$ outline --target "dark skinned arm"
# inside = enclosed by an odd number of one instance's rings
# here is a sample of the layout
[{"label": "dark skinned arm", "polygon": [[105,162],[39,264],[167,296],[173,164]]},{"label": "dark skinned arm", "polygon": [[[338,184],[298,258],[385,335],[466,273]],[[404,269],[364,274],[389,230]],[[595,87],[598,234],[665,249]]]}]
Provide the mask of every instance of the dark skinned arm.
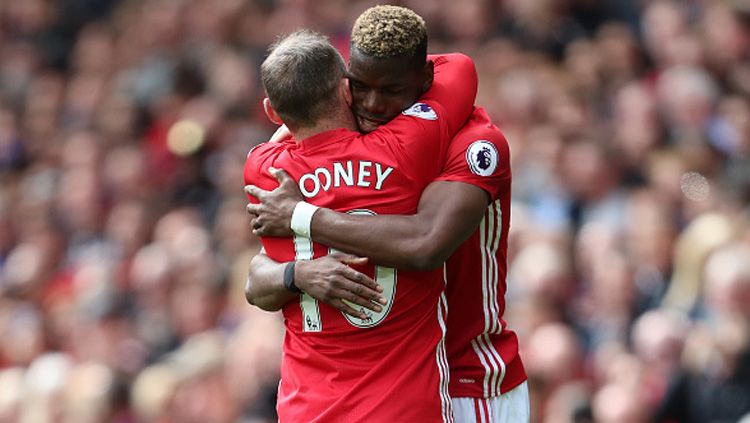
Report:
[{"label": "dark skinned arm", "polygon": [[249,273],[245,288],[245,296],[248,303],[267,311],[276,311],[281,309],[284,305],[299,295],[286,289],[283,284],[283,277],[286,263],[278,263],[269,258],[262,250],[251,260]]},{"label": "dark skinned arm", "polygon": [[441,265],[459,245],[475,231],[485,212],[488,204],[487,195],[482,189],[466,183],[437,181],[430,184],[423,192],[416,215],[357,216],[334,212],[329,209],[320,209],[314,215],[311,228],[314,240],[341,250],[371,258],[375,263],[398,268],[421,270],[433,269]]},{"label": "dark skinned arm", "polygon": [[[314,213],[311,227],[313,240],[348,253],[370,258],[373,263],[391,267],[419,270],[433,269],[443,263],[457,247],[473,233],[484,215],[488,202],[488,194],[483,190],[473,185],[460,182],[434,181],[423,191],[416,215],[395,215],[357,216],[322,208]],[[248,192],[260,199],[261,203],[248,205],[248,210],[254,217],[253,222],[254,234],[261,236],[291,236],[290,221],[295,204],[303,199],[295,183],[283,170],[273,169],[272,174],[280,181],[280,186],[273,191],[265,191],[253,186],[245,187]]]},{"label": "dark skinned arm", "polygon": [[[375,303],[385,304],[385,300],[380,294],[382,287],[365,275],[348,266],[366,264],[367,259],[340,253],[335,253],[313,260],[300,260],[295,263],[295,285],[310,296],[352,316],[366,318],[364,313],[356,310],[341,299],[345,299],[353,303],[376,312],[381,310],[380,305]],[[262,252],[252,259],[244,294],[249,303],[268,311],[276,311],[300,295],[287,290],[283,283],[284,271],[288,263],[278,263]]]}]

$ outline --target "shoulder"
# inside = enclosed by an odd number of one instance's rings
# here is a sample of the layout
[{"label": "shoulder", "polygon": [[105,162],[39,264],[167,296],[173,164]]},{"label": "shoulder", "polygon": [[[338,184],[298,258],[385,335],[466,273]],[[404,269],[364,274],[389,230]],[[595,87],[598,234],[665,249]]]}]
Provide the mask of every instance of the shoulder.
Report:
[{"label": "shoulder", "polygon": [[290,146],[289,142],[281,141],[283,142],[265,142],[258,144],[254,146],[248,151],[247,158],[248,160],[252,159],[256,159],[273,155],[278,154],[283,151],[287,150]]},{"label": "shoulder", "polygon": [[502,132],[491,120],[484,109],[476,106],[466,123],[456,135],[453,140],[462,141],[466,141],[472,138],[481,137],[486,138],[495,144],[499,147],[503,145],[507,147],[507,140]]},{"label": "shoulder", "polygon": [[439,104],[433,101],[425,100],[416,102],[406,109],[402,111],[401,115],[423,120],[432,121],[436,121],[439,117],[438,112],[441,108]]},{"label": "shoulder", "polygon": [[394,140],[401,140],[410,144],[417,140],[422,139],[428,136],[433,137],[442,134],[446,124],[445,117],[445,109],[437,102],[433,100],[420,99],[420,100],[411,105],[390,121],[368,134],[361,136],[366,139],[373,138],[393,141]]},{"label": "shoulder", "polygon": [[462,53],[456,52],[448,53],[430,55],[428,57],[429,60],[432,60],[435,66],[439,66],[447,63],[458,64],[474,67],[474,63],[472,59],[467,55]]},{"label": "shoulder", "polygon": [[259,176],[264,174],[263,171],[273,164],[277,157],[283,152],[288,150],[291,146],[288,142],[265,142],[252,147],[247,154],[244,170],[245,182],[248,183],[252,181],[257,183]]},{"label": "shoulder", "polygon": [[452,140],[449,151],[452,160],[465,160],[471,172],[481,176],[488,176],[510,166],[510,152],[508,142],[501,130],[493,124],[482,110],[478,109],[472,115],[466,124]]},{"label": "shoulder", "polygon": [[280,142],[265,142],[252,147],[249,151],[246,158],[246,167],[259,165],[265,162],[272,161],[285,152],[298,146],[292,141],[282,141]]},{"label": "shoulder", "polygon": [[507,160],[510,152],[508,143],[502,132],[496,127],[489,128],[485,127],[478,127],[476,128],[468,128],[456,135],[451,142],[451,149],[466,149],[479,148],[476,146],[484,145],[488,148],[496,150],[497,154]]}]

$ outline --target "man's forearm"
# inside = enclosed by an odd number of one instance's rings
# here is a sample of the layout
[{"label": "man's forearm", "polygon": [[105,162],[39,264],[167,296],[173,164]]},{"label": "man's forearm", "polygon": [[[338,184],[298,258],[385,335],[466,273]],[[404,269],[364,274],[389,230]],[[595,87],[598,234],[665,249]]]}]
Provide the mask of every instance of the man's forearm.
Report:
[{"label": "man's forearm", "polygon": [[[361,310],[354,307],[366,308],[379,313],[382,306],[386,304],[386,300],[381,294],[383,289],[373,279],[362,273],[351,268],[352,265],[365,265],[367,259],[340,253],[335,253],[312,260],[297,261],[294,270],[294,285],[311,297],[327,304],[347,314],[364,319],[367,315]],[[247,302],[268,311],[275,311],[281,309],[290,301],[296,298],[297,294],[290,291],[284,284],[284,274],[288,264],[277,262],[261,251],[252,261],[245,291]]]},{"label": "man's forearm", "polygon": [[429,238],[429,228],[419,222],[416,216],[393,215],[372,217],[373,216],[361,216],[339,213],[329,209],[319,209],[315,214],[311,226],[314,240],[333,248],[355,255],[368,257],[375,264],[399,268],[420,268],[417,255],[422,249],[421,241]]},{"label": "man's forearm", "polygon": [[434,182],[424,192],[416,215],[393,215],[361,216],[335,212],[329,209],[319,209],[313,216],[311,229],[313,240],[351,254],[367,257],[376,264],[406,269],[427,270],[439,266],[476,228],[482,218],[487,205],[487,198],[485,192],[479,188],[467,184],[451,182]]},{"label": "man's forearm", "polygon": [[284,271],[286,267],[287,263],[279,263],[273,260],[264,254],[258,254],[251,261],[247,284],[245,290],[246,299],[251,304],[268,311],[276,311],[281,309],[288,302],[298,296],[284,287],[283,281]]}]

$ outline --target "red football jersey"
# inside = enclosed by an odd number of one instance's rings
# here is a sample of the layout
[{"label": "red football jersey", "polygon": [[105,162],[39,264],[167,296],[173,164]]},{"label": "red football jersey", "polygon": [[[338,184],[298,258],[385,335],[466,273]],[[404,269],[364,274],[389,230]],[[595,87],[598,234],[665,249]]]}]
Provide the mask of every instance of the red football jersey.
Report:
[{"label": "red football jersey", "polygon": [[452,255],[446,263],[448,311],[446,346],[451,374],[450,391],[451,397],[492,397],[508,391],[527,379],[518,351],[518,341],[515,333],[508,329],[504,320],[507,262],[507,240],[510,218],[511,174],[508,143],[498,128],[493,125],[483,109],[477,108],[465,126],[451,141],[445,168],[437,180],[466,182],[484,189],[492,200],[479,227]]},{"label": "red football jersey", "polygon": [[[368,312],[368,319],[362,320],[344,314],[303,294],[283,308],[286,330],[277,408],[280,422],[377,421],[452,421],[450,400],[448,394],[448,366],[444,348],[445,314],[444,278],[441,269],[430,272],[416,272],[369,266],[360,269],[383,285],[388,304],[381,313]],[[436,83],[424,99],[387,124],[366,135],[343,129],[325,132],[300,141],[261,145],[250,151],[245,169],[245,182],[266,189],[274,189],[279,184],[267,173],[270,166],[284,169],[295,179],[308,202],[339,211],[372,214],[415,214],[422,190],[441,172],[452,132],[468,116],[476,89],[476,75],[445,75],[450,59],[465,60],[465,56],[453,56],[436,63]],[[329,253],[328,248],[303,237],[289,238],[262,238],[267,255],[278,261],[285,261],[316,258]],[[460,93],[446,90],[440,81],[464,81]],[[461,103],[466,110],[454,112]]]}]

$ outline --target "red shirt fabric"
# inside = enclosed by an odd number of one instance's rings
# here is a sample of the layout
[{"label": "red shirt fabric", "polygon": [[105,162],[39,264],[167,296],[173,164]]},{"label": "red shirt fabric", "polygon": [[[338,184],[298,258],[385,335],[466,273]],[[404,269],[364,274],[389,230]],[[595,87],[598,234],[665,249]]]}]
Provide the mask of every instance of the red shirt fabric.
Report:
[{"label": "red shirt fabric", "polygon": [[448,159],[438,180],[468,183],[486,190],[491,202],[479,227],[451,256],[446,263],[448,311],[446,346],[451,373],[450,392],[452,397],[489,398],[507,392],[527,379],[518,351],[518,339],[514,332],[508,329],[504,319],[507,266],[507,245],[510,222],[511,178],[510,153],[507,141],[499,129],[493,125],[483,108],[476,108],[468,122],[452,140],[448,152]]},{"label": "red shirt fabric", "polygon": [[[446,305],[445,305],[443,269],[426,272],[403,271],[381,267],[366,266],[358,269],[375,278],[384,286],[389,303],[381,313],[372,313],[366,321],[348,316],[303,294],[283,308],[286,330],[277,408],[279,420],[293,422],[452,421],[450,400],[448,394],[448,367],[444,343]],[[412,214],[416,211],[421,192],[442,171],[450,138],[470,113],[476,89],[476,75],[463,76],[452,73],[452,57],[436,64],[436,83],[424,98],[387,124],[366,135],[343,129],[328,131],[303,140],[259,145],[250,152],[245,169],[245,182],[266,189],[274,189],[278,184],[268,173],[268,167],[282,168],[297,182],[309,203],[339,211],[382,214]],[[262,239],[266,254],[278,261],[316,258],[328,253],[328,248],[304,237]],[[461,81],[461,93],[445,90],[441,81]],[[466,56],[452,55],[458,62],[467,60]],[[462,97],[472,97],[467,103]]]}]

